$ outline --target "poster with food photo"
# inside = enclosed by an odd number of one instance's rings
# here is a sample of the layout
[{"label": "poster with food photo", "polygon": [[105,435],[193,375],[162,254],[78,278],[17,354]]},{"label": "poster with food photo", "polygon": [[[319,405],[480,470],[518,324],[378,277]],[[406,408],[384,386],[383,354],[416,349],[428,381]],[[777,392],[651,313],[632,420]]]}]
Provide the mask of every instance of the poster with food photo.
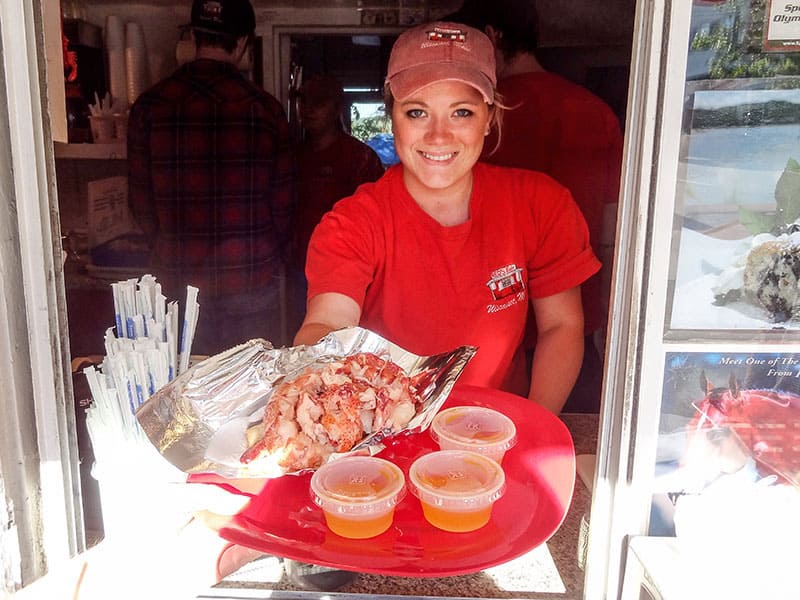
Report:
[{"label": "poster with food photo", "polygon": [[659,447],[659,470],[663,475],[662,484],[671,492],[709,485],[723,475],[744,474],[741,469],[748,466],[754,478],[773,476],[785,482],[800,486],[800,353],[757,352],[749,353],[705,352],[675,352],[666,354],[662,399]]},{"label": "poster with food photo", "polygon": [[673,293],[668,325],[671,330],[769,330],[782,331],[800,329],[800,143],[800,89],[775,90],[699,90],[694,92],[688,130],[684,135],[676,199],[677,227],[676,246],[673,252]]},{"label": "poster with food photo", "polygon": [[[800,528],[797,517],[800,500],[800,354],[775,352],[670,352],[665,355],[662,414],[649,526],[650,536],[676,536],[679,550],[674,557],[694,569],[694,575],[685,575],[683,581],[689,582],[692,598],[793,598],[796,589],[785,595],[787,575],[796,569],[796,554],[786,549],[795,547]],[[698,582],[703,583],[703,591],[696,595]],[[722,577],[708,577],[708,573],[723,573]]]}]

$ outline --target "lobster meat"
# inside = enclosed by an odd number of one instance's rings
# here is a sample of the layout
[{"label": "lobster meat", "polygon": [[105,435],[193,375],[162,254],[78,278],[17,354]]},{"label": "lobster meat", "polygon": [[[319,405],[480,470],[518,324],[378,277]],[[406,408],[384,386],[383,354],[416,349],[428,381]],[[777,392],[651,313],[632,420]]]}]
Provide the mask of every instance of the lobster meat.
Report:
[{"label": "lobster meat", "polygon": [[327,364],[321,369],[308,369],[300,375],[276,388],[266,405],[262,423],[256,429],[257,440],[245,451],[240,460],[245,464],[262,459],[272,460],[288,472],[319,467],[332,453],[349,451],[369,433],[384,430],[396,432],[405,427],[417,411],[421,398],[412,379],[395,363],[372,353],[357,353]]}]

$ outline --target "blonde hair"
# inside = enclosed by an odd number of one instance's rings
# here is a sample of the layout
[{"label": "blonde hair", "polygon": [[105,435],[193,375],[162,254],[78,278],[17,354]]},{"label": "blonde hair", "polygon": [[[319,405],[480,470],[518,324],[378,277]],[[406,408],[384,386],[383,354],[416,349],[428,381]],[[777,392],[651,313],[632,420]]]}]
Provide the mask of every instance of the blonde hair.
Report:
[{"label": "blonde hair", "polygon": [[497,134],[496,141],[493,148],[486,155],[490,156],[496,152],[500,146],[502,138],[502,127],[505,111],[515,108],[505,104],[502,96],[496,90],[494,94],[493,112],[490,124],[490,128],[496,128]]}]

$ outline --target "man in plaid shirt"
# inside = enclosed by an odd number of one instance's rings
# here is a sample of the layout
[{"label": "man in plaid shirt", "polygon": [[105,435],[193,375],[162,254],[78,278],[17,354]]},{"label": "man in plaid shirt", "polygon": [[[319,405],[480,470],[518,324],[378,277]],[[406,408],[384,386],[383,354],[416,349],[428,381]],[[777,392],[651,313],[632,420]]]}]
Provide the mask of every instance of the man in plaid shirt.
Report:
[{"label": "man in plaid shirt", "polygon": [[255,337],[264,337],[277,346],[289,341],[282,339],[279,297],[279,278],[289,241],[293,191],[289,129],[284,110],[276,99],[241,75],[236,68],[254,37],[255,15],[249,0],[194,0],[191,24],[197,48],[196,58],[141,95],[130,110],[128,135],[129,201],[133,215],[146,234],[153,237],[152,268],[169,299],[183,299],[186,285],[199,287],[200,312],[192,351],[196,354],[213,354]]}]

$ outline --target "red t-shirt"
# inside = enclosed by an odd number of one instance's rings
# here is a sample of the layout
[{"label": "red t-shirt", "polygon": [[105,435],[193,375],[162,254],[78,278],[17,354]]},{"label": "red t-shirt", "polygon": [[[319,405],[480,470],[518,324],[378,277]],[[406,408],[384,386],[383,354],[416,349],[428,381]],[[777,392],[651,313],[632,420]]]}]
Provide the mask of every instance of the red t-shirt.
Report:
[{"label": "red t-shirt", "polygon": [[450,351],[464,344],[480,348],[459,381],[481,386],[520,390],[506,382],[513,358],[522,341],[530,298],[546,297],[577,286],[601,267],[591,249],[584,219],[566,189],[544,174],[524,170],[506,169],[479,163],[473,169],[474,178],[469,221],[453,227],[444,227],[422,210],[408,193],[402,179],[402,164],[393,167],[375,183],[362,185],[354,195],[337,203],[316,228],[309,245],[306,272],[309,283],[309,298],[324,292],[337,292],[352,297],[362,308],[361,326],[379,334],[417,355],[428,355]]},{"label": "red t-shirt", "polygon": [[[587,90],[555,74],[541,71],[511,76],[498,81],[498,91],[509,110],[504,111],[500,146],[493,152],[497,139],[492,134],[487,138],[482,159],[496,165],[531,169],[546,173],[567,187],[584,215],[589,229],[591,242],[597,254],[601,237],[604,205],[618,202],[622,149],[622,136],[618,118],[604,101]],[[582,285],[585,331],[591,333],[603,327],[606,321],[605,304],[599,300],[601,292],[600,276],[594,276]]]}]

